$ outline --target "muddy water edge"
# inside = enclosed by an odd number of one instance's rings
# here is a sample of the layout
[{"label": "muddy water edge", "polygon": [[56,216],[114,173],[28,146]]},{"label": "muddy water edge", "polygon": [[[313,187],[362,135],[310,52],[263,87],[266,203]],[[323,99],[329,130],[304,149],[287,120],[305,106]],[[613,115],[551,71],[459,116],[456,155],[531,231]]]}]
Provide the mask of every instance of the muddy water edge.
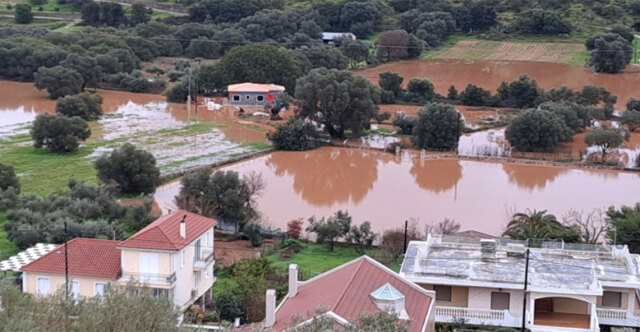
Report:
[{"label": "muddy water edge", "polygon": [[[258,209],[262,212],[264,221],[273,227],[285,229],[288,221],[297,217],[329,216],[339,209],[348,210],[356,224],[368,220],[377,232],[401,226],[408,219],[418,219],[422,226],[448,218],[454,219],[461,224],[463,230],[475,230],[498,236],[502,231],[510,211],[528,209],[546,209],[560,217],[571,209],[589,211],[594,208],[634,204],[640,196],[640,173],[605,170],[587,170],[562,167],[449,159],[421,159],[418,154],[406,154],[399,156],[382,152],[327,147],[305,152],[276,152],[220,168],[245,174],[253,171],[261,173],[266,183],[266,189],[258,199]],[[173,182],[158,188],[155,198],[162,209],[175,209],[172,198],[179,192],[180,182]]]}]

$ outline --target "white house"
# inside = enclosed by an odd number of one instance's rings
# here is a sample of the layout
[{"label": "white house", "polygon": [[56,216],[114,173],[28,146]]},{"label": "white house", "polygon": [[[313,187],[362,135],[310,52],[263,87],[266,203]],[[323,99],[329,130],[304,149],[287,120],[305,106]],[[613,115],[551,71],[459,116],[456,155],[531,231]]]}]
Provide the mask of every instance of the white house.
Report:
[{"label": "white house", "polygon": [[[436,292],[435,322],[450,322],[463,319],[468,323],[515,327],[524,326],[532,331],[600,331],[600,325],[640,327],[640,283],[639,274],[640,256],[629,253],[627,246],[566,244],[562,242],[543,243],[537,248],[527,247],[525,242],[503,239],[482,239],[451,236],[429,235],[426,241],[413,241],[409,244],[400,274],[409,280]],[[525,291],[525,269],[528,253],[527,286]]]}]

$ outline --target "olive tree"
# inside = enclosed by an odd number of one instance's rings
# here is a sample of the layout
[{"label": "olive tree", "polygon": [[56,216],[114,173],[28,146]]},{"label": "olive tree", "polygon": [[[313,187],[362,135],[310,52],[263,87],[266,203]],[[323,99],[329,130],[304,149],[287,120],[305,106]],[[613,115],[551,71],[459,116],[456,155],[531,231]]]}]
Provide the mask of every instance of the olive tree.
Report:
[{"label": "olive tree", "polygon": [[321,143],[320,138],[316,127],[312,124],[304,121],[292,118],[286,123],[278,126],[275,132],[271,132],[266,135],[276,150],[285,150],[302,151],[317,148]]},{"label": "olive tree", "polygon": [[561,117],[547,110],[526,110],[519,117],[513,120],[505,130],[505,137],[515,150],[529,152],[550,152],[555,151],[559,142],[571,139],[567,136],[568,128]]},{"label": "olive tree", "polygon": [[147,194],[155,192],[155,188],[159,183],[160,172],[156,165],[156,159],[152,154],[144,150],[140,149],[129,143],[125,143],[123,146],[107,155],[102,156],[94,163],[98,173],[98,178],[104,183],[113,183],[117,184],[121,192],[127,194],[137,194],[142,193]]},{"label": "olive tree", "polygon": [[14,18],[16,23],[21,24],[28,24],[32,22],[33,20],[33,15],[31,11],[31,6],[27,4],[17,4],[15,10]]},{"label": "olive tree", "polygon": [[442,103],[433,103],[426,106],[419,111],[417,121],[412,131],[412,135],[411,139],[414,146],[419,149],[438,150],[448,151],[456,149],[458,141],[464,127],[464,122],[458,112],[451,105]]},{"label": "olive tree", "polygon": [[347,235],[351,228],[352,217],[345,211],[339,210],[332,216],[327,219],[323,218],[319,219],[312,217],[308,219],[309,225],[306,229],[307,232],[317,233],[316,243],[327,243],[330,251],[333,251],[337,240]]},{"label": "olive tree", "polygon": [[56,66],[51,68],[40,67],[34,75],[35,81],[35,87],[41,90],[46,89],[50,98],[55,99],[68,95],[74,95],[81,92],[84,84],[83,76],[76,70],[60,66]]},{"label": "olive tree", "polygon": [[617,128],[610,128],[605,126],[601,126],[589,132],[585,136],[585,142],[587,145],[594,146],[598,147],[601,151],[602,161],[604,161],[607,153],[612,149],[619,147],[625,140],[628,141],[630,136],[629,132],[623,129]]},{"label": "olive tree", "polygon": [[638,111],[626,110],[620,117],[620,122],[628,127],[629,131],[633,132],[634,131],[638,128],[640,128],[640,111]]},{"label": "olive tree", "polygon": [[330,136],[334,138],[345,138],[345,130],[351,130],[354,136],[359,136],[364,129],[370,128],[370,120],[376,116],[378,109],[376,104],[379,100],[379,94],[376,88],[363,77],[352,75],[349,71],[321,68],[311,70],[308,74],[297,81],[296,86],[295,96],[301,105],[297,114],[303,118],[308,118],[324,125]]},{"label": "olive tree", "polygon": [[632,56],[633,51],[630,42],[616,33],[603,33],[586,39],[585,45],[590,52],[590,57],[587,64],[593,67],[596,72],[617,73],[623,70],[630,61]]},{"label": "olive tree", "polygon": [[70,117],[77,116],[82,118],[85,120],[92,120],[102,115],[102,110],[101,105],[103,101],[102,97],[96,93],[84,92],[76,95],[69,95],[58,99],[56,103],[56,111],[58,114]]},{"label": "olive tree", "polygon": [[43,114],[38,116],[33,123],[33,126],[30,132],[31,136],[34,141],[34,148],[41,148],[45,145],[50,151],[58,153],[71,152],[76,151],[79,144],[79,140],[83,141],[90,137],[91,131],[87,123],[81,117],[68,117],[56,115]]},{"label": "olive tree", "polygon": [[13,166],[5,163],[0,163],[0,190],[5,190],[11,187],[18,189],[20,189],[20,185],[19,180],[15,173]]}]

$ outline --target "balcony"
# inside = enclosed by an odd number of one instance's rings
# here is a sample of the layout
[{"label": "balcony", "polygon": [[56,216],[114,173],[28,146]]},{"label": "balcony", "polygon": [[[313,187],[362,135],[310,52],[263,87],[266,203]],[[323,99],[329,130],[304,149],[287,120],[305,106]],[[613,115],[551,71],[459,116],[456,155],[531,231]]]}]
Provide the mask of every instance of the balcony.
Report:
[{"label": "balcony", "polygon": [[636,327],[640,327],[640,317],[630,310],[622,309],[600,308],[596,308],[597,316],[600,323],[606,325],[619,326]]},{"label": "balcony", "polygon": [[199,254],[196,253],[194,257],[193,270],[196,271],[202,271],[206,269],[214,260],[214,251],[202,250]]},{"label": "balcony", "polygon": [[170,288],[176,281],[176,273],[174,272],[168,275],[164,274],[155,274],[121,271],[121,277],[118,281],[122,284],[125,284],[131,281],[137,282],[146,285],[156,287],[165,287]]},{"label": "balcony", "polygon": [[509,326],[513,327],[519,324],[518,320],[510,314],[508,310],[475,309],[461,307],[457,307],[435,306],[435,318],[436,322],[454,322],[463,318],[468,324],[486,325]]}]

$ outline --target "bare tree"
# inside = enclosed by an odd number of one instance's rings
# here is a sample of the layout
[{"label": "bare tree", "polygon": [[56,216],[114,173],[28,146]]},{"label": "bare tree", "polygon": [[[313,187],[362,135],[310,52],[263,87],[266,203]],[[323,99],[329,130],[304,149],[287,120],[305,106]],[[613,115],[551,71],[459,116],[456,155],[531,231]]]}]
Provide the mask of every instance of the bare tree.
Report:
[{"label": "bare tree", "polygon": [[[383,232],[381,245],[384,254],[389,256],[390,260],[394,262],[404,253],[404,229],[400,227],[394,229],[390,229]],[[407,228],[407,241],[418,240],[424,239],[424,234],[420,230],[418,224],[418,219],[414,218],[411,218]]]},{"label": "bare tree", "polygon": [[429,224],[425,226],[425,233],[427,234],[431,233],[432,234],[436,234],[449,235],[457,233],[461,229],[461,225],[453,219],[446,218],[436,224]]},{"label": "bare tree", "polygon": [[579,233],[583,242],[589,244],[598,244],[603,242],[606,232],[609,227],[609,221],[604,210],[597,208],[586,214],[582,211],[570,210],[563,216],[563,224],[567,227],[576,229]]}]

